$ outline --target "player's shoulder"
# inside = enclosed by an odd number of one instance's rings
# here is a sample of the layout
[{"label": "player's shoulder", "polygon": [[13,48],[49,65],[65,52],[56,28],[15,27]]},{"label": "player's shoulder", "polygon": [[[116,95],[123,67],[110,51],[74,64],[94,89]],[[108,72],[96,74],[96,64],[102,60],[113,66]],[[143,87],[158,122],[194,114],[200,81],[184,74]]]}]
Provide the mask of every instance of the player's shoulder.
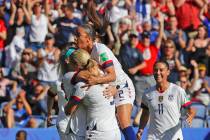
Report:
[{"label": "player's shoulder", "polygon": [[183,88],[176,84],[172,83],[170,83],[171,92],[172,91],[176,91],[183,92],[185,90]]},{"label": "player's shoulder", "polygon": [[96,47],[94,47],[97,52],[106,51],[110,50],[109,49],[105,44],[99,43],[94,43],[94,46]]},{"label": "player's shoulder", "polygon": [[181,87],[180,86],[173,83],[170,83],[170,91],[169,89],[170,94],[173,94],[179,97],[180,97],[186,94],[185,90]]},{"label": "player's shoulder", "polygon": [[68,72],[66,73],[65,73],[62,79],[62,82],[70,81],[73,77],[76,72]]}]

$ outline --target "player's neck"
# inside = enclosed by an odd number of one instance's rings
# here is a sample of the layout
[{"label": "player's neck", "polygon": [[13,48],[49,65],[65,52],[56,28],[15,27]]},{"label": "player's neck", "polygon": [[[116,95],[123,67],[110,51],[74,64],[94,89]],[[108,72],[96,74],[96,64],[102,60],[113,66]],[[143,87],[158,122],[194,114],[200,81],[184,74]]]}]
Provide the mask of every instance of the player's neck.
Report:
[{"label": "player's neck", "polygon": [[156,89],[159,93],[163,93],[164,92],[168,89],[169,85],[169,82],[167,81],[165,82],[164,82],[157,84]]}]

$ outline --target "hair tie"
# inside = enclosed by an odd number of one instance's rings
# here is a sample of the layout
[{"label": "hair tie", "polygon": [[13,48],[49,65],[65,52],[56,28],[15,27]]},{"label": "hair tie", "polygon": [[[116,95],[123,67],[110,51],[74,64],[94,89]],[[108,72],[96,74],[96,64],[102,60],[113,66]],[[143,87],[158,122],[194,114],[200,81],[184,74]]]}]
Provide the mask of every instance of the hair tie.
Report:
[{"label": "hair tie", "polygon": [[70,55],[71,57],[71,54],[77,49],[73,48],[69,48],[67,52],[65,54],[65,59],[69,57]]}]

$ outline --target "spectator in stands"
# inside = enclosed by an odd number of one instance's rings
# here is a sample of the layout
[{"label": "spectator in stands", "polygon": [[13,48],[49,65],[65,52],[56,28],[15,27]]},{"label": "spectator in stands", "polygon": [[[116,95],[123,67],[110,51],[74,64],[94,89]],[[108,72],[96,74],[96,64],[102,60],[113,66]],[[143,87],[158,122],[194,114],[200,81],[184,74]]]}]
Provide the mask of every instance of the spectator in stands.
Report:
[{"label": "spectator in stands", "polygon": [[[40,0],[36,0],[32,1],[28,1],[29,10],[30,18],[30,31],[29,35],[30,39],[30,47],[34,50],[32,51],[37,51],[39,49],[44,47],[43,45],[45,38],[45,37],[48,32],[48,19],[46,15],[44,14],[42,14],[42,6],[43,6]],[[45,11],[46,13],[46,10]]]},{"label": "spectator in stands", "polygon": [[[49,0],[45,0],[44,5],[45,3],[45,10],[47,11],[45,11],[50,23],[54,22],[58,17],[59,19],[59,15],[60,17],[62,12],[59,11],[61,11],[60,6],[61,8],[62,1],[58,1],[56,2]],[[53,8],[56,7],[55,9]]]},{"label": "spectator in stands", "polygon": [[34,61],[33,63],[34,55],[35,55],[32,50],[31,48],[26,48],[22,53],[21,57],[21,61],[14,66],[13,65],[12,76],[13,78],[18,81],[19,85],[24,86],[26,86],[30,84],[32,80],[37,78],[37,68],[35,66]]},{"label": "spectator in stands", "polygon": [[193,67],[193,76],[190,82],[188,71],[190,71],[184,66],[180,66],[179,71],[179,81],[175,82],[184,89],[185,89],[185,91],[189,99],[191,99],[192,95],[192,89],[194,85],[196,80],[199,78],[198,69],[198,65],[195,60],[191,60],[191,64]]},{"label": "spectator in stands", "polygon": [[192,92],[193,90],[194,94],[193,96],[195,100],[199,101],[205,105],[209,105],[210,101],[209,97],[210,91],[210,78],[206,76],[207,71],[205,70],[207,70],[205,64],[199,64],[198,68],[199,72],[199,78],[195,81],[195,85],[192,88]]},{"label": "spectator in stands", "polygon": [[15,36],[19,37],[24,39],[23,44],[24,42],[24,46],[28,45],[29,26],[30,22],[30,16],[26,6],[26,0],[22,1],[25,2],[20,6],[17,7],[14,2],[14,0],[11,0],[11,14],[9,22],[8,36],[7,43],[10,43],[14,37]]},{"label": "spectator in stands", "polygon": [[40,115],[45,115],[43,116],[47,115],[47,95],[46,97],[48,89],[49,88],[47,88],[42,85],[38,83],[33,89],[33,91],[31,91],[32,93],[29,98],[30,103],[32,106],[32,108],[33,114]]},{"label": "spectator in stands", "polygon": [[55,38],[56,40],[55,45],[60,48],[62,49],[64,45],[65,45],[69,42],[73,41],[73,34],[75,30],[78,25],[81,25],[81,20],[76,17],[74,17],[73,12],[74,12],[74,8],[71,3],[67,3],[69,4],[65,5],[64,12],[65,16],[63,17],[58,18],[55,22],[56,26],[56,28],[52,28],[54,27],[50,26],[50,31],[55,34],[56,34]]},{"label": "spectator in stands", "polygon": [[208,76],[210,76],[210,43],[209,41],[208,46],[206,52],[206,54],[208,58],[207,72]]},{"label": "spectator in stands", "polygon": [[12,85],[11,92],[15,93],[17,88],[17,82],[4,77],[5,76],[4,73],[4,68],[1,67],[0,70],[0,104],[3,102],[8,101],[10,100],[10,96],[8,92],[7,94],[7,90],[6,90],[9,85]]},{"label": "spectator in stands", "polygon": [[113,52],[116,54],[114,55],[119,55],[119,53],[121,45],[124,45],[128,40],[131,29],[131,23],[132,23],[130,19],[128,18],[122,18],[119,23],[118,33],[116,38],[117,40],[114,47]]},{"label": "spectator in stands", "polygon": [[202,25],[201,24],[198,28],[198,32],[196,38],[192,39],[190,39],[189,43],[189,47],[187,49],[191,54],[191,58],[197,61],[197,63],[203,63],[207,65],[207,58],[206,51],[208,46],[209,40],[208,36],[207,35],[206,27]]},{"label": "spectator in stands", "polygon": [[137,20],[141,22],[144,21],[150,21],[151,19],[150,12],[151,14],[152,9],[152,5],[149,3],[152,3],[148,0],[141,0],[143,1],[139,0],[136,0],[135,7],[135,8],[137,15],[138,20],[137,18]]},{"label": "spectator in stands", "polygon": [[2,2],[0,6],[0,63],[1,67],[3,64],[3,60],[4,62],[3,58],[4,60],[3,55],[5,47],[5,41],[7,37],[7,30],[4,19],[4,13],[5,15],[4,10],[5,6],[4,8],[4,3]]},{"label": "spectator in stands", "polygon": [[16,134],[16,140],[27,140],[27,132],[23,130],[19,130]]},{"label": "spectator in stands", "polygon": [[58,68],[58,62],[60,54],[60,50],[58,48],[54,47],[55,39],[54,40],[54,35],[50,33],[48,33],[45,38],[45,44],[44,48],[39,49],[38,52],[37,56],[38,60],[38,80],[44,85],[48,85],[49,87],[50,83],[55,82],[57,81],[59,77]]},{"label": "spectator in stands", "polygon": [[178,72],[179,68],[181,65],[180,61],[179,60],[179,53],[176,49],[176,47],[174,43],[171,39],[167,39],[164,43],[163,50],[163,54],[161,56],[161,60],[163,60],[167,62],[169,64],[170,74],[168,78],[169,78],[168,80],[173,83],[175,83],[178,79]]},{"label": "spectator in stands", "polygon": [[129,41],[128,41],[120,48],[119,59],[119,60],[122,65],[123,70],[127,73],[132,80],[134,79],[134,77],[138,72],[140,70],[146,66],[144,61],[143,58],[142,53],[138,51],[138,49],[136,47],[138,44],[139,43],[138,34],[137,32],[131,32],[129,36]]},{"label": "spectator in stands", "polygon": [[[141,99],[142,95],[143,94],[145,89],[150,87],[154,85],[155,84],[155,80],[153,76],[153,69],[152,67],[157,60],[158,54],[160,47],[162,39],[163,33],[163,17],[161,16],[159,20],[160,20],[160,27],[159,32],[160,32],[155,45],[152,45],[150,42],[150,33],[148,32],[143,32],[142,35],[142,42],[141,42],[137,45],[137,49],[142,53],[144,61],[146,65],[145,67],[140,70],[140,76],[137,76],[137,74],[134,78],[134,83],[136,90],[136,97],[137,95],[139,100],[140,99]],[[139,105],[140,107],[141,102],[140,100],[138,101],[137,105]]]},{"label": "spectator in stands", "polygon": [[200,11],[200,19],[206,28],[207,28],[208,32],[208,37],[210,37],[210,3],[207,2],[209,1],[206,1],[204,6],[203,7]]},{"label": "spectator in stands", "polygon": [[165,29],[165,37],[168,39],[170,39],[174,41],[176,48],[176,49],[180,51],[186,47],[187,36],[186,35],[184,31],[183,30],[179,30],[177,26],[178,24],[178,22],[176,16],[172,15],[174,16],[170,16],[169,19],[169,29]]},{"label": "spectator in stands", "polygon": [[[150,40],[151,44],[155,44],[157,38],[159,33],[157,28],[157,31],[156,29],[153,29],[151,21],[145,21],[145,23],[144,21],[142,25],[143,29],[143,32],[149,32],[150,34]],[[154,26],[156,26],[159,24],[157,23],[155,24],[158,24]],[[142,36],[140,36],[141,38],[142,40]],[[160,27],[156,27],[158,28]]]},{"label": "spectator in stands", "polygon": [[29,117],[31,116],[29,115],[33,115],[32,114],[31,108],[27,101],[25,97],[25,91],[23,90],[21,90],[18,96],[14,99],[9,102],[9,103],[4,106],[4,111],[6,114],[6,125],[8,128],[17,127],[32,127],[32,128],[36,127],[36,123],[34,119]]},{"label": "spectator in stands", "polygon": [[192,1],[188,0],[173,0],[174,5],[176,9],[176,15],[178,22],[178,27],[185,31],[190,32],[197,29],[200,24],[199,16],[199,8],[203,7],[204,2],[199,0]]}]

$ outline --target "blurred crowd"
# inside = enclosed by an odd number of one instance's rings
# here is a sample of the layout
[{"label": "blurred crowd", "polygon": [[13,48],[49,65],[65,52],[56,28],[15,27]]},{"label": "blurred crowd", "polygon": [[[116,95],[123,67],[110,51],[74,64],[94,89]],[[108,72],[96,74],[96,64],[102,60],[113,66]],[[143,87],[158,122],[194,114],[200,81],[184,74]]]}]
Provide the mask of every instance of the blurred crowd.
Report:
[{"label": "blurred crowd", "polygon": [[[169,77],[169,81],[177,84],[186,90],[187,95],[193,102],[197,102],[208,108],[210,104],[210,68],[210,2],[207,0],[95,0],[97,7],[97,11],[100,16],[107,16],[110,22],[108,27],[100,40],[110,48],[119,59],[124,70],[132,79],[136,89],[136,95],[135,106],[138,112],[141,104],[141,97],[145,89],[155,84],[153,73],[153,64],[158,60],[164,60],[169,63],[171,72]],[[0,126],[9,128],[16,127],[44,127],[45,125],[42,120],[46,120],[47,110],[47,93],[51,84],[59,79],[59,58],[61,50],[75,39],[74,34],[77,26],[89,22],[86,11],[88,0],[0,0],[0,97],[1,121]],[[139,112],[134,114],[134,124],[138,124],[138,119]],[[54,108],[56,114],[58,111],[56,104]]]}]

